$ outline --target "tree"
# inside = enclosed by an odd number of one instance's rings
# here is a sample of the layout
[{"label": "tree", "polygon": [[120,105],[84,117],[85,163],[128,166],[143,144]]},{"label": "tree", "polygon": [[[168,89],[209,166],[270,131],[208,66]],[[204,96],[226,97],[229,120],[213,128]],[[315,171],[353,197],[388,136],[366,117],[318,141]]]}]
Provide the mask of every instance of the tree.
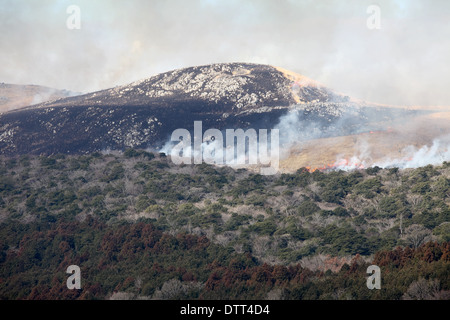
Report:
[{"label": "tree", "polygon": [[419,280],[412,282],[405,294],[402,297],[403,300],[434,300],[439,299],[439,280],[435,279],[426,281],[424,278],[420,278]]},{"label": "tree", "polygon": [[187,289],[183,286],[182,282],[177,279],[170,279],[163,284],[161,290],[156,291],[154,295],[154,299],[161,300],[161,299],[166,300],[173,299],[185,294]]},{"label": "tree", "polygon": [[419,247],[422,244],[430,240],[431,240],[431,231],[423,226],[418,224],[414,224],[405,229],[405,240],[407,244],[411,246],[415,249]]},{"label": "tree", "polygon": [[109,298],[109,300],[134,300],[135,296],[133,293],[125,292],[114,292]]},{"label": "tree", "polygon": [[153,299],[160,300],[166,300],[185,299],[190,298],[189,294],[192,293],[198,292],[202,289],[203,285],[200,283],[194,282],[190,282],[184,283],[179,280],[174,278],[167,281],[162,285],[161,289],[156,291],[153,296]]}]

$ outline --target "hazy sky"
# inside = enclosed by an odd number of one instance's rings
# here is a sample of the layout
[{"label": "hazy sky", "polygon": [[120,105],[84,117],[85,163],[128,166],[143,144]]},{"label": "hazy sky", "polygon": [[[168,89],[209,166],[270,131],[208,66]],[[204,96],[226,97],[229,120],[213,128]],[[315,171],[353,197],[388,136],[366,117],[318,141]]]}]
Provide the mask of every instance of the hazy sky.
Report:
[{"label": "hazy sky", "polygon": [[[289,69],[314,79],[340,92],[365,100],[382,103],[418,105],[450,105],[450,1],[408,0],[375,1],[359,0],[289,0],[252,1],[216,0],[145,1],[95,0],[0,0],[0,82],[43,85],[68,90],[87,92],[124,84],[177,68],[220,62],[251,62],[269,64]],[[65,11],[70,4],[80,7],[81,29],[68,29],[66,22],[70,15]],[[380,8],[380,29],[368,29],[367,20],[374,14],[366,11],[371,4]]]}]

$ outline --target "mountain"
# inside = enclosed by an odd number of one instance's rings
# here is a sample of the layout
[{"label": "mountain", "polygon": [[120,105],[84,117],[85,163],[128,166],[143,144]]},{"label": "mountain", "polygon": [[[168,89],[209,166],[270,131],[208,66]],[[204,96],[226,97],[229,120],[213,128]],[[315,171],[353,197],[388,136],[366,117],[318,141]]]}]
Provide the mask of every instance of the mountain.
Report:
[{"label": "mountain", "polygon": [[369,130],[377,130],[396,119],[417,115],[421,111],[381,107],[358,101],[337,93],[304,76],[274,66],[246,63],[220,63],[186,68],[159,74],[149,78],[126,85],[82,95],[45,102],[0,114],[0,155],[72,153],[86,153],[108,149],[141,148],[160,149],[168,140],[174,129],[181,128],[192,130],[194,121],[202,121],[203,128],[230,129],[262,128],[271,129],[280,124],[280,118],[292,111],[296,112],[295,130],[301,133],[313,122],[317,128],[321,138],[359,133]]},{"label": "mountain", "polygon": [[0,83],[0,112],[5,112],[10,110],[19,109],[27,106],[44,102],[68,97],[80,94],[66,90],[62,90],[36,85],[24,85]]}]

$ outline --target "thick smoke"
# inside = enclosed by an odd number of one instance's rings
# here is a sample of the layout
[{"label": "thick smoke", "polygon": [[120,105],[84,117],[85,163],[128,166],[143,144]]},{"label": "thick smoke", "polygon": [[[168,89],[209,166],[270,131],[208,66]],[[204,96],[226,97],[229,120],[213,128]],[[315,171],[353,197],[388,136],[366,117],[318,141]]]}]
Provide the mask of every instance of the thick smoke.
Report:
[{"label": "thick smoke", "polygon": [[8,111],[36,104],[43,102],[78,95],[81,93],[64,90],[59,90],[41,86],[17,85],[0,83],[0,112]]},{"label": "thick smoke", "polygon": [[[415,116],[409,119],[401,116],[397,116],[387,122],[383,117],[387,111],[373,111],[369,113],[372,117],[368,118],[364,108],[354,104],[347,104],[327,103],[329,115],[323,109],[321,115],[304,112],[320,105],[311,104],[294,106],[292,110],[279,118],[278,124],[273,128],[279,130],[279,152],[277,160],[293,162],[296,169],[302,164],[311,170],[352,170],[377,166],[383,168],[397,167],[402,169],[441,164],[445,161],[450,161],[450,133],[439,135],[442,130],[442,122],[430,122],[435,125],[435,131],[429,130],[429,117]],[[199,149],[193,148],[192,142],[183,149],[184,154],[190,155],[189,162],[193,158],[202,156],[209,164],[218,150],[224,150],[224,154],[229,151],[222,148],[225,146],[225,140],[212,140],[204,136]],[[233,159],[238,165],[234,167],[252,167],[247,165],[250,152],[248,148],[245,154],[241,154]],[[174,147],[179,141],[168,141],[160,151],[171,155]],[[293,154],[303,155],[303,159],[299,163],[292,159]],[[326,153],[320,160],[313,159],[316,153]],[[396,127],[395,131],[386,125],[392,125]],[[328,150],[330,141],[335,144]],[[233,166],[233,163],[225,163],[224,164]],[[450,132],[448,125],[445,131]],[[395,109],[394,116],[399,111]],[[402,127],[399,123],[406,123]],[[226,132],[222,132],[224,139]],[[312,166],[315,160],[316,166]]]},{"label": "thick smoke", "polygon": [[[402,168],[415,168],[428,165],[438,165],[450,160],[450,127],[445,120],[440,118],[447,113],[437,113],[438,116],[426,115],[402,116],[401,110],[393,109],[386,109],[375,112],[371,111],[368,117],[364,108],[349,104],[343,113],[337,112],[334,116],[330,110],[331,117],[313,119],[304,113],[305,107],[298,108],[280,117],[277,127],[280,131],[280,154],[282,160],[295,161],[295,154],[302,158],[297,164],[301,163],[312,169],[341,170],[350,170],[377,166],[383,168],[395,167]],[[393,118],[387,121],[384,117],[389,110],[393,110]],[[308,162],[316,162],[315,167],[309,167],[314,164]],[[337,104],[328,104],[330,108]]]},{"label": "thick smoke", "polygon": [[294,106],[289,112],[279,118],[278,123],[275,127],[280,130],[280,144],[283,149],[282,153],[285,157],[289,155],[289,151],[304,142],[316,139],[337,136],[342,136],[352,134],[356,134],[365,131],[373,130],[374,127],[369,126],[367,122],[374,123],[381,121],[381,115],[376,113],[371,112],[369,120],[366,113],[361,112],[361,106],[356,104],[348,103],[328,102],[326,103],[312,103]]},{"label": "thick smoke", "polygon": [[440,165],[446,161],[450,161],[450,143],[449,136],[445,136],[436,139],[432,142],[431,146],[425,145],[420,148],[412,145],[406,147],[401,151],[402,157],[392,158],[388,155],[383,159],[373,162],[370,157],[371,149],[361,150],[362,152],[357,155],[352,156],[350,159],[337,158],[333,170],[341,170],[348,171],[360,168],[376,167],[385,168],[391,168],[396,167],[402,169],[423,167],[429,165]]},{"label": "thick smoke", "polygon": [[[450,25],[448,21],[450,2],[417,0],[379,0],[381,29],[371,30],[367,27],[367,8],[374,4],[372,0],[274,1],[270,0],[230,1],[197,0],[187,1],[146,1],[70,0],[54,1],[2,0],[0,7],[0,45],[0,81],[7,83],[34,84],[80,92],[89,92],[125,84],[178,68],[221,62],[246,62],[263,63],[282,67],[304,75],[346,95],[375,103],[419,106],[448,105],[450,100],[450,69],[444,67],[450,64]],[[332,119],[317,120],[306,117],[304,113],[297,111],[279,119],[281,157],[287,157],[291,150],[303,142],[330,136],[360,134],[364,129],[351,114],[340,114]],[[406,158],[379,159],[370,142],[360,138],[353,154],[345,159],[337,157],[334,161],[344,167],[353,167],[358,161],[367,165],[389,166],[396,163],[407,166],[438,161],[448,158],[446,139],[436,134],[426,143],[409,143],[399,153]],[[66,10],[69,5],[78,5],[81,11],[81,30],[70,30],[65,26],[68,15]],[[34,102],[45,99],[41,96],[36,96]]]},{"label": "thick smoke", "polygon": [[173,132],[170,140],[165,143],[163,147],[159,151],[170,155],[172,161],[176,164],[195,164],[206,163],[220,166],[224,165],[236,168],[250,168],[257,169],[263,174],[274,174],[278,172],[279,168],[279,133],[277,129],[271,130],[262,129],[258,130],[250,128],[244,129],[229,129],[221,131],[217,129],[209,129],[204,132],[202,130],[201,122],[194,122],[194,136],[186,129],[178,129]]},{"label": "thick smoke", "polygon": [[450,161],[450,135],[448,135],[435,139],[430,147],[426,145],[418,149],[414,146],[409,146],[403,150],[404,157],[400,159],[392,159],[388,158],[384,161],[375,163],[372,165],[384,168],[394,167],[405,168],[415,168],[430,165],[439,165],[446,161]]},{"label": "thick smoke", "polygon": [[[0,80],[7,83],[36,84],[82,92],[89,92],[125,84],[163,72],[183,67],[221,62],[253,62],[279,66],[305,75],[345,94],[368,101],[404,105],[446,105],[450,102],[449,69],[441,67],[449,64],[450,50],[448,15],[450,11],[450,2],[417,0],[380,0],[375,2],[380,8],[381,30],[367,29],[367,8],[374,4],[373,0],[274,1],[270,0],[231,1],[196,0],[149,1],[69,0],[54,1],[2,0],[0,7],[0,44]],[[69,30],[66,26],[67,15],[66,10],[69,5],[79,5],[81,12],[81,30]]]}]

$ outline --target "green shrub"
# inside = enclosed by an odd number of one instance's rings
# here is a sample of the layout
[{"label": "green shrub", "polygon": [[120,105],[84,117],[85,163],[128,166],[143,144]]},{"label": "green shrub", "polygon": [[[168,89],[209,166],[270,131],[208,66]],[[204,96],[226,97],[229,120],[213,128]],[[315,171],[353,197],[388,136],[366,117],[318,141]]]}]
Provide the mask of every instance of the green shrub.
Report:
[{"label": "green shrub", "polygon": [[378,194],[381,193],[383,185],[381,181],[381,178],[377,176],[378,177],[368,179],[358,184],[354,189],[356,194],[363,195],[365,198],[370,199],[374,197]]},{"label": "green shrub", "polygon": [[7,176],[0,176],[0,193],[6,192],[10,192],[14,190],[14,181],[11,177]]},{"label": "green shrub", "polygon": [[228,220],[224,226],[224,230],[232,231],[237,230],[238,230],[238,228],[247,222],[251,219],[251,216],[249,215],[240,215],[236,213],[232,213],[232,215],[230,219]]},{"label": "green shrub", "polygon": [[431,189],[429,183],[427,182],[418,182],[411,188],[411,192],[419,194],[423,194],[422,195],[427,193],[430,192]]},{"label": "green shrub", "polygon": [[245,204],[247,205],[258,206],[263,207],[265,203],[265,197],[260,195],[252,195],[245,200]]},{"label": "green shrub", "polygon": [[147,195],[142,194],[140,195],[139,195],[135,205],[136,210],[139,212],[143,211],[152,204],[156,204],[156,202],[149,199]]},{"label": "green shrub", "polygon": [[56,169],[56,166],[57,162],[55,158],[46,157],[42,157],[40,160],[40,162],[41,166],[47,168]]},{"label": "green shrub", "polygon": [[291,224],[286,227],[285,231],[292,236],[292,238],[296,240],[301,241],[305,240],[312,236],[312,234],[307,230],[303,228],[297,226],[293,224]]},{"label": "green shrub", "polygon": [[300,204],[297,209],[298,212],[300,216],[308,216],[313,214],[316,212],[320,211],[320,207],[319,207],[313,202],[309,200],[306,200]]},{"label": "green shrub", "polygon": [[368,175],[373,175],[371,176],[377,175],[380,170],[381,170],[381,168],[377,166],[373,167],[370,167],[365,170]]},{"label": "green shrub", "polygon": [[272,235],[276,230],[276,224],[274,220],[269,218],[270,219],[266,219],[263,221],[257,222],[249,227],[249,230],[254,232],[259,235]]},{"label": "green shrub", "polygon": [[190,216],[195,214],[199,212],[199,210],[197,207],[190,203],[184,203],[186,204],[181,204],[178,209],[179,214],[185,216]]},{"label": "green shrub", "polygon": [[442,223],[433,230],[433,234],[441,239],[441,241],[448,242],[450,242],[450,222],[447,221]]},{"label": "green shrub", "polygon": [[125,150],[124,155],[127,158],[134,158],[142,156],[148,158],[146,159],[151,160],[155,158],[155,155],[151,153],[147,152],[143,150],[136,150],[131,148]]},{"label": "green shrub", "polygon": [[110,182],[116,180],[123,179],[124,177],[124,173],[125,171],[121,163],[115,163],[110,167],[108,166],[106,171],[107,171],[105,175],[101,178],[101,181],[106,182]]},{"label": "green shrub", "polygon": [[330,225],[325,228],[321,231],[321,235],[323,239],[324,243],[324,251],[333,255],[339,255],[356,254],[367,255],[371,253],[372,251],[366,237],[365,237],[352,228],[348,226],[338,227],[334,225]]},{"label": "green shrub", "polygon": [[349,216],[349,212],[344,208],[342,207],[338,207],[333,210],[333,215],[341,217],[344,217]]}]

